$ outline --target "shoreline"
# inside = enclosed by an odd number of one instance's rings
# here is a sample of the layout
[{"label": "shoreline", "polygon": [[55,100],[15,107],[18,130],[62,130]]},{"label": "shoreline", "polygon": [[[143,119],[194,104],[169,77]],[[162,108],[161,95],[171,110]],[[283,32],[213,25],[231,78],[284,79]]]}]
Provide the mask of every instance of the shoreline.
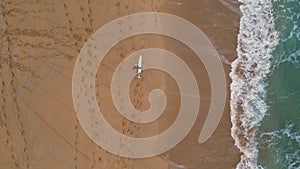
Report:
[{"label": "shoreline", "polygon": [[[207,114],[209,100],[201,100],[200,102],[205,103],[199,107],[201,107],[196,124],[188,136],[176,147],[168,153],[170,157],[173,161],[180,162],[179,164],[194,164],[194,166],[187,166],[195,169],[200,166],[206,166],[203,168],[235,168],[240,156],[240,154],[234,146],[233,140],[230,134],[231,123],[230,119],[229,98],[230,93],[229,89],[230,79],[227,75],[227,84],[228,88],[227,101],[222,119],[217,129],[209,140],[201,145],[194,140],[199,134]],[[207,35],[221,56],[225,72],[228,76],[231,66],[227,64],[235,59],[236,43],[236,38],[238,27],[235,27],[231,20],[220,17],[222,12],[226,13],[236,19],[236,23],[238,24],[239,16],[218,2],[211,2],[207,3],[203,2],[196,2],[198,3],[189,4],[170,8],[166,7],[166,10],[170,13],[181,17],[188,20],[202,30]],[[210,85],[209,83],[203,83],[203,81],[208,82],[208,77],[203,64],[191,59],[183,58],[186,63],[191,65],[190,67],[195,70],[201,70],[199,74],[197,72],[195,76],[199,77],[198,84],[201,84],[200,89],[201,98],[206,98],[210,95],[207,91]],[[169,51],[183,51],[182,53],[186,54],[185,49],[179,46],[174,45]],[[232,154],[225,161],[223,156],[212,155],[222,153],[227,154]],[[214,163],[200,159],[205,159],[209,157],[214,158],[215,159]],[[219,12],[219,16],[214,14],[213,9]],[[183,158],[178,154],[185,154],[186,158]],[[231,33],[220,33],[225,30]],[[195,155],[195,151],[199,153],[199,155]],[[188,13],[180,11],[185,11],[184,10],[189,11]],[[215,25],[217,25],[224,25],[221,27]],[[236,31],[236,35],[232,32]],[[231,39],[232,43],[228,43]],[[220,36],[221,34],[225,36],[225,37]],[[227,41],[222,40],[227,38]],[[193,149],[189,148],[190,145]],[[219,142],[223,139],[223,142]]]},{"label": "shoreline", "polygon": [[[232,125],[231,134],[235,141],[235,145],[238,147],[242,154],[241,159],[237,166],[237,169],[246,168],[257,168],[258,152],[257,148],[256,135],[258,128],[264,117],[267,113],[266,92],[265,90],[266,86],[265,80],[270,70],[271,65],[270,60],[272,56],[272,52],[278,41],[274,23],[274,19],[272,15],[272,3],[268,0],[258,3],[248,1],[240,0],[242,13],[240,29],[238,36],[238,46],[237,50],[238,54],[238,58],[232,63],[232,69],[230,73],[233,82],[230,86],[231,90],[231,99],[230,104],[232,112],[231,117]],[[257,15],[253,15],[254,12]]]}]

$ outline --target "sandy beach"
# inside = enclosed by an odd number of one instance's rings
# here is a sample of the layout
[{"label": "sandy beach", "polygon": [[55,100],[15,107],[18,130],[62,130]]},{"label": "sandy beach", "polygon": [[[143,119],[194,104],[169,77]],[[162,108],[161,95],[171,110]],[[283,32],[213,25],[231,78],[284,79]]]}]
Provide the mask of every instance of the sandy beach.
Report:
[{"label": "sandy beach", "polygon": [[[230,93],[229,89],[230,79],[228,75],[231,67],[230,62],[236,58],[236,42],[238,30],[239,15],[237,3],[227,6],[229,1],[198,1],[194,0],[178,1],[159,0],[143,1],[94,0],[80,1],[60,0],[62,1],[7,1],[2,1],[0,9],[0,29],[1,33],[0,48],[0,87],[1,93],[0,104],[1,108],[0,117],[0,167],[7,169],[21,168],[44,169],[62,169],[66,168],[83,169],[167,169],[171,168],[202,169],[233,169],[239,161],[240,154],[230,134],[231,124],[230,120],[229,99]],[[93,33],[106,24],[120,17],[139,12],[160,12],[172,14],[183,18],[195,25],[205,33],[216,49],[224,66],[227,80],[227,100],[222,119],[213,135],[205,143],[199,144],[198,137],[209,110],[211,93],[211,87],[206,69],[195,53],[180,41],[160,35],[149,34],[139,35],[123,40],[112,48],[104,58],[96,74],[96,100],[105,118],[114,129],[125,135],[133,137],[149,137],[160,133],[167,129],[176,119],[180,105],[180,92],[175,80],[168,74],[159,70],[143,70],[143,79],[134,78],[130,84],[129,95],[131,101],[135,108],[142,111],[147,110],[150,106],[148,99],[149,93],[154,89],[160,89],[164,91],[168,101],[163,115],[155,121],[148,124],[133,123],[120,115],[113,104],[111,93],[111,80],[116,67],[127,57],[132,53],[146,48],[159,48],[171,51],[182,59],[192,71],[196,79],[201,96],[199,113],[195,124],[185,139],[174,148],[160,155],[151,158],[139,159],[126,158],[114,155],[106,151],[92,141],[85,132],[77,119],[72,98],[72,79],[74,67],[79,53],[83,46]]]}]

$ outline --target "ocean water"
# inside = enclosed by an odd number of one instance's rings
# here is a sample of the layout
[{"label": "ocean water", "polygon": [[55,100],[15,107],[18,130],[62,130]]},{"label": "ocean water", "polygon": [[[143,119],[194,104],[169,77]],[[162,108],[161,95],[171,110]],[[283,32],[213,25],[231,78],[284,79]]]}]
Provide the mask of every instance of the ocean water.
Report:
[{"label": "ocean water", "polygon": [[268,106],[268,110],[267,114],[263,119],[256,135],[258,143],[258,163],[262,168],[269,169],[300,169],[300,0],[278,0],[273,2],[273,15],[275,22],[275,28],[278,33],[278,43],[272,55],[270,71],[266,82],[268,85],[266,89],[267,91],[266,102]]},{"label": "ocean water", "polygon": [[300,169],[300,22],[300,0],[240,0],[241,4],[240,8],[242,15],[240,22],[240,30],[238,36],[238,44],[237,51],[238,57],[232,64],[232,70],[229,76],[232,78],[231,91],[231,115],[232,127],[231,134],[235,141],[235,145],[239,148],[242,154],[241,160],[236,167],[238,169]]}]

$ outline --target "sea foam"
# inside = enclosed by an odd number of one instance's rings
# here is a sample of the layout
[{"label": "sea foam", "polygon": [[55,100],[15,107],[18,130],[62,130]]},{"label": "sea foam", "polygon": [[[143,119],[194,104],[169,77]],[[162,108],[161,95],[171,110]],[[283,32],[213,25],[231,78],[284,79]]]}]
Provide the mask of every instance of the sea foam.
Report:
[{"label": "sea foam", "polygon": [[[294,144],[298,146],[299,148],[300,144],[300,132],[297,128],[296,124],[292,121],[288,121],[283,128],[274,131],[266,132],[258,132],[257,136],[261,143],[259,144],[266,149],[275,149],[273,148],[282,146],[281,143],[285,140],[290,140],[286,143],[289,145],[289,148],[277,151],[277,158],[276,163],[279,163],[289,169],[299,169],[300,163],[300,149],[296,149],[292,148]],[[283,156],[278,154],[284,154]]]},{"label": "sea foam", "polygon": [[231,134],[235,141],[235,145],[238,147],[242,154],[241,159],[236,168],[239,169],[252,169],[259,168],[257,165],[257,155],[258,157],[257,143],[255,139],[255,134],[260,123],[267,112],[268,108],[265,99],[266,92],[265,89],[266,85],[265,80],[267,75],[270,71],[271,62],[270,60],[272,52],[277,43],[278,39],[277,33],[274,28],[275,28],[274,19],[272,13],[272,4],[270,0],[239,0],[241,3],[240,8],[242,15],[240,22],[240,28],[238,36],[238,40],[237,53],[238,57],[232,64],[232,69],[230,75],[232,82],[230,86],[231,92],[231,99],[230,103],[231,111],[231,121],[232,123]]}]

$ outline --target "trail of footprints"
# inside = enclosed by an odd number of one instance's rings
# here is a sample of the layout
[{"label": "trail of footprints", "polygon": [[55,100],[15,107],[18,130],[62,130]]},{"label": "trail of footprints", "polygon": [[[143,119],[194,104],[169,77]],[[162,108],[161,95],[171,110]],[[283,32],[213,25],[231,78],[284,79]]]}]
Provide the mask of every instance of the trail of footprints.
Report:
[{"label": "trail of footprints", "polygon": [[[29,70],[28,66],[23,64],[22,62],[18,62],[18,58],[22,59],[27,57],[25,51],[23,51],[22,56],[14,54],[11,49],[12,48],[24,47],[28,46],[33,47],[40,48],[44,47],[39,45],[35,46],[31,43],[25,42],[20,39],[18,39],[18,35],[22,35],[42,37],[49,37],[47,32],[43,31],[37,32],[33,30],[21,29],[16,29],[13,24],[7,22],[6,16],[11,17],[17,15],[12,12],[22,12],[17,8],[21,8],[16,4],[8,3],[1,0],[1,7],[0,14],[4,20],[5,26],[6,28],[1,39],[7,41],[7,51],[2,51],[4,43],[0,43],[1,51],[0,69],[1,77],[1,105],[0,122],[1,130],[4,129],[6,134],[5,138],[5,142],[10,152],[11,159],[14,165],[18,168],[31,168],[29,155],[27,151],[28,151],[28,143],[26,130],[26,126],[24,122],[26,114],[24,108],[20,106],[20,103],[17,90],[20,85],[18,80],[19,80],[20,76],[19,72],[21,71],[21,73],[28,72],[34,76],[34,73]],[[16,137],[21,137],[24,143],[16,142],[15,140]],[[22,154],[18,154],[20,145],[22,146]],[[18,133],[14,133],[13,129],[14,127],[18,129]],[[11,7],[16,9],[14,10],[7,10]],[[24,2],[19,4],[25,4]]]},{"label": "trail of footprints", "polygon": [[[4,68],[2,65],[2,60],[0,60],[0,73],[10,72],[10,77],[9,81],[1,80],[1,94],[2,96],[1,101],[0,130],[5,130],[5,141],[8,147],[12,161],[17,168],[32,168],[30,164],[30,157],[28,152],[28,135],[26,132],[26,124],[24,124],[25,115],[18,99],[17,86],[19,85],[17,79],[15,70],[16,65],[15,60],[18,56],[12,56],[10,47],[12,46],[11,38],[11,34],[6,31],[7,29],[15,29],[10,27],[9,23],[5,20],[6,30],[4,38],[8,43],[8,49],[7,53],[8,57],[8,68]],[[67,26],[56,26],[55,29],[68,29],[71,35],[71,40],[65,42],[73,44],[77,53],[79,52],[82,45],[94,31],[93,24],[93,16],[92,18],[93,11],[92,7],[93,5],[91,0],[87,0],[87,7],[80,6],[81,15],[80,13],[82,22],[86,23],[86,28],[79,28],[74,25],[71,18],[72,13],[69,11],[68,4],[62,0],[61,2],[63,6],[65,15],[67,22]],[[132,159],[114,156],[100,148],[98,145],[92,145],[95,147],[91,153],[93,162],[90,166],[91,169],[98,168],[102,168],[101,165],[110,166],[113,168],[132,169]],[[8,123],[9,118],[13,118],[15,116],[19,133],[23,141],[23,154],[25,158],[22,161],[18,156],[14,144],[18,144],[13,141]],[[133,122],[129,122],[124,118],[122,121],[122,133],[133,137],[137,137],[136,132],[139,128]],[[36,36],[54,38],[48,35],[48,30],[41,30],[39,31],[22,29],[21,34],[25,34],[28,36]],[[76,146],[80,144],[79,139],[80,138],[79,129],[80,125],[77,119],[76,120],[74,128],[75,138],[73,143]],[[9,8],[4,1],[1,1],[1,7],[0,14],[5,18],[9,13],[5,8]],[[120,8],[122,7],[129,9],[129,5],[123,4],[119,1],[115,3],[119,17],[122,14]],[[79,152],[75,148],[74,161],[74,169],[78,169],[77,163],[81,160]],[[43,44],[35,46],[27,42],[22,42],[16,45],[20,47],[25,46],[30,46],[34,48],[43,48]],[[8,111],[8,102],[12,102],[15,109],[15,115]],[[18,69],[26,71],[30,71],[27,65],[19,64]],[[74,32],[79,29],[84,29],[86,33],[85,37]],[[154,1],[151,1],[153,11],[159,11],[158,6]],[[143,104],[138,100],[133,100],[137,102],[137,108]],[[20,1],[16,6],[25,4],[25,1]],[[135,93],[135,97],[141,97],[144,95]],[[69,60],[77,56],[71,56],[65,55],[65,57],[69,57]],[[48,50],[57,50],[54,48],[51,49],[51,45],[48,45]],[[137,85],[136,92],[142,87]],[[62,44],[64,39],[59,39]],[[25,55],[29,54],[24,51],[23,54]],[[46,57],[44,62],[48,62]],[[65,39],[68,36],[63,35]],[[5,97],[11,94],[11,97]],[[64,53],[59,51],[61,55]],[[28,73],[34,74],[34,72],[30,72]],[[146,4],[148,2],[142,1]],[[13,36],[15,39],[17,36]],[[30,57],[36,57],[35,55]]]},{"label": "trail of footprints", "polygon": [[[21,118],[19,104],[17,98],[17,93],[16,89],[17,87],[15,79],[16,79],[15,75],[15,71],[13,67],[14,62],[11,49],[12,41],[10,36],[7,30],[10,28],[6,17],[10,15],[10,13],[6,9],[2,1],[0,11],[5,24],[6,28],[4,32],[5,39],[7,43],[7,49],[6,53],[1,53],[6,56],[0,56],[7,58],[6,62],[0,62],[1,66],[0,68],[2,77],[3,77],[1,83],[2,83],[1,90],[2,99],[1,110],[1,127],[4,126],[6,135],[6,139],[5,143],[6,143],[9,149],[12,161],[17,168],[29,168],[30,166],[29,162],[29,158],[26,152],[27,146],[26,133],[24,129],[24,125]],[[10,103],[14,107],[17,119],[18,130],[22,137],[24,144],[23,152],[25,155],[25,159],[22,164],[17,158],[17,155],[15,151],[15,148],[10,131],[8,123],[9,120],[13,119],[11,110]],[[4,72],[8,77],[5,78]]]}]

